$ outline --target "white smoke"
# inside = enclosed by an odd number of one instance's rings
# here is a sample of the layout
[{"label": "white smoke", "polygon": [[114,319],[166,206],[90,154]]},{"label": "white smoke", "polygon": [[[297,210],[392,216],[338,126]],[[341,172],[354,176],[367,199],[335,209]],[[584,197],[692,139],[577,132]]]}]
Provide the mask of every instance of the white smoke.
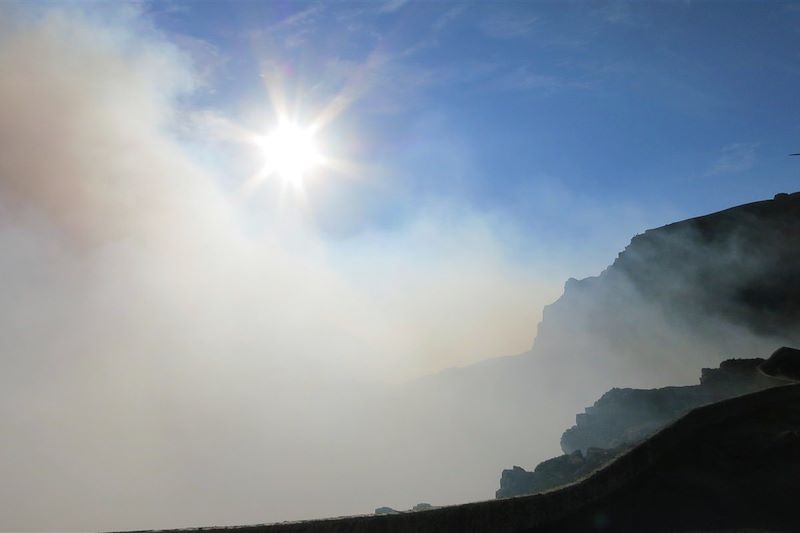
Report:
[{"label": "white smoke", "polygon": [[[304,230],[301,245],[287,246],[278,226],[253,235],[233,195],[223,190],[217,177],[194,162],[171,133],[182,112],[177,102],[197,81],[183,54],[148,26],[134,10],[92,17],[75,10],[29,10],[6,6],[0,26],[0,137],[0,287],[4,296],[0,312],[0,419],[5,429],[0,458],[4,479],[0,487],[0,530],[87,530],[253,522],[364,511],[419,486],[403,463],[425,464],[420,449],[390,472],[394,487],[372,477],[393,453],[388,433],[375,437],[363,409],[377,393],[358,382],[395,380],[527,346],[540,306],[555,295],[554,288],[506,257],[488,222],[468,214],[456,220],[425,216],[399,234],[381,235],[350,244],[356,270],[331,259],[325,244]],[[350,491],[338,490],[346,478],[361,486]]]}]

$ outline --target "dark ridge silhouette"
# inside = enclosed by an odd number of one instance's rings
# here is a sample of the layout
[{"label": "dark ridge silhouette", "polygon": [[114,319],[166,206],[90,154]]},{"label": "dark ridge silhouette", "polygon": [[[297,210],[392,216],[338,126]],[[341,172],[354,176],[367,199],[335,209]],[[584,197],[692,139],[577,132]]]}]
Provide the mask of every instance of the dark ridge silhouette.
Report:
[{"label": "dark ridge silhouette", "polygon": [[782,347],[772,354],[772,356],[759,367],[762,372],[767,375],[791,380],[800,381],[800,350],[786,347]]},{"label": "dark ridge silhouette", "polygon": [[800,351],[784,347],[774,352],[767,361],[761,358],[726,360],[716,369],[703,369],[699,385],[642,390],[638,389],[611,389],[583,413],[576,416],[576,424],[564,432],[561,438],[561,445],[564,455],[542,462],[531,473],[517,466],[501,473],[500,489],[495,493],[498,498],[516,496],[545,491],[576,481],[614,459],[694,408],[767,388],[784,385],[800,378]]},{"label": "dark ridge silhouette", "polygon": [[668,320],[697,329],[697,317],[730,323],[760,335],[784,335],[793,344],[800,342],[800,330],[788,327],[796,324],[800,315],[800,211],[800,193],[780,193],[772,200],[751,203],[653,229],[636,236],[610,267],[599,276],[568,282],[563,297],[549,308],[542,325],[543,333],[547,333],[548,319],[555,320],[562,310],[590,315],[596,331],[616,334],[622,327],[620,316],[627,317],[631,310],[621,307],[629,303],[627,299],[614,294],[620,284],[629,284],[628,290],[657,306]]},{"label": "dark ridge silhouette", "polygon": [[[561,449],[567,454],[577,451],[586,451],[590,448],[613,448],[638,442],[693,408],[763,389],[785,384],[786,380],[765,373],[764,358],[749,359],[734,359],[723,361],[717,369],[703,369],[699,385],[671,387],[652,389],[613,389],[605,394],[582,414],[576,415],[576,424],[562,434]],[[770,357],[770,370],[778,370],[777,354],[797,351],[790,348],[781,348]],[[792,356],[793,362],[782,363],[787,366],[798,362],[797,356]]]}]

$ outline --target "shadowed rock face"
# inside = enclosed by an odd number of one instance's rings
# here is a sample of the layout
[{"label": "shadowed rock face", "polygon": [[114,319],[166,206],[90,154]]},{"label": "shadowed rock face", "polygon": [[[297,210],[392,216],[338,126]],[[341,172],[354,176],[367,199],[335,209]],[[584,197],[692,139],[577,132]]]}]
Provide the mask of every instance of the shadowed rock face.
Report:
[{"label": "shadowed rock face", "polygon": [[800,350],[786,347],[782,347],[774,353],[765,363],[761,365],[761,370],[766,374],[796,381],[800,381]]},{"label": "shadowed rock face", "polygon": [[605,394],[582,414],[576,415],[576,425],[565,431],[561,439],[561,445],[565,455],[542,462],[531,473],[519,467],[503,471],[496,497],[501,498],[546,491],[573,482],[586,476],[697,407],[787,383],[787,375],[800,375],[800,350],[784,347],[774,352],[767,361],[760,358],[726,360],[716,369],[703,369],[699,385],[646,390],[630,389],[613,389]]},{"label": "shadowed rock face", "polygon": [[749,359],[735,359],[723,361],[718,369],[703,369],[699,385],[644,390],[640,389],[613,389],[602,396],[595,404],[576,416],[576,424],[564,432],[561,439],[562,450],[568,454],[577,451],[585,451],[592,447],[609,449],[637,443],[694,408],[703,405],[785,383],[785,381],[766,375],[759,370],[764,358]]},{"label": "shadowed rock face", "polygon": [[725,357],[764,354],[781,345],[800,345],[800,192],[776,199],[752,203],[649,230],[635,237],[609,268],[596,277],[567,281],[563,296],[545,309],[532,354],[541,359],[550,379],[561,379],[560,372],[569,371],[570,379],[563,382],[564,397],[579,397],[587,390],[595,397],[614,386],[652,387],[690,383],[698,367],[716,365]]},{"label": "shadowed rock face", "polygon": [[[675,312],[689,312],[690,316],[721,317],[761,335],[790,335],[792,343],[797,343],[800,332],[789,329],[800,318],[800,273],[797,267],[800,254],[800,192],[768,201],[756,202],[651,230],[635,238],[611,268],[624,274],[643,295],[664,302],[673,302]],[[651,283],[658,279],[675,281],[672,283]]]},{"label": "shadowed rock face", "polygon": [[584,453],[580,450],[547,460],[541,463],[531,472],[517,466],[502,472],[500,483],[500,489],[496,491],[496,498],[504,498],[539,493],[563,486],[585,477],[606,464],[627,450],[631,446],[622,446],[612,449],[590,448]]},{"label": "shadowed rock face", "polygon": [[[795,509],[800,480],[800,401],[789,398],[791,390],[799,385],[790,385],[760,392],[728,401],[736,401],[741,411],[725,413],[725,401],[709,406],[716,414],[693,429],[693,434],[683,443],[664,448],[664,455],[641,475],[616,493],[602,498],[569,517],[541,530],[546,531],[593,531],[599,523],[607,531],[664,531],[753,529],[771,531],[800,531],[800,518]],[[783,399],[758,405],[770,396]]]}]

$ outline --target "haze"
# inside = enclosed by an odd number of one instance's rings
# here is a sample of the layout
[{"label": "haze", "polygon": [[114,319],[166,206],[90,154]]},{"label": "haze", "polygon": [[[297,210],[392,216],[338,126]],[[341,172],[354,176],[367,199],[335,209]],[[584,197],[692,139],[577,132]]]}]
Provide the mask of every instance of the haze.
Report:
[{"label": "haze", "polygon": [[[503,392],[516,386],[482,377],[480,395],[454,368],[531,350],[544,306],[559,298],[567,278],[599,274],[636,233],[668,222],[797,188],[797,161],[777,160],[799,147],[796,97],[800,16],[795,4],[635,3],[389,3],[213,2],[3,3],[0,8],[0,418],[0,529],[19,531],[105,530],[253,523],[370,512],[383,504],[405,509],[420,501],[442,504],[492,498],[502,468],[539,461],[558,452],[558,436],[578,410],[611,385],[646,386],[691,380],[733,344],[759,350],[772,343],[736,330],[722,346],[678,330],[670,349],[709,355],[677,366],[655,356],[628,376],[594,366],[559,408],[546,409],[552,391],[543,386],[513,405]],[[302,126],[314,124],[325,164],[301,165],[303,177],[291,187],[265,170],[264,154],[250,141],[273,130],[283,113]],[[582,334],[577,330],[550,337],[549,355],[560,354],[559,338]],[[642,312],[640,328],[662,319]],[[745,68],[750,82],[732,82]]]}]

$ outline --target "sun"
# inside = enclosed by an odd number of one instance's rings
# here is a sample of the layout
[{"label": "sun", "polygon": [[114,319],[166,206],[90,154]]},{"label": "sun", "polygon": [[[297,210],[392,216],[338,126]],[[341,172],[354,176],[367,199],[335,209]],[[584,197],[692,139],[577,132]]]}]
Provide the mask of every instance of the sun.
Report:
[{"label": "sun", "polygon": [[323,161],[318,148],[313,128],[302,128],[299,124],[287,121],[281,121],[268,135],[259,138],[258,142],[265,160],[265,165],[262,171],[263,175],[273,175],[282,180],[284,184],[296,187],[302,187],[304,181],[311,171]]}]

